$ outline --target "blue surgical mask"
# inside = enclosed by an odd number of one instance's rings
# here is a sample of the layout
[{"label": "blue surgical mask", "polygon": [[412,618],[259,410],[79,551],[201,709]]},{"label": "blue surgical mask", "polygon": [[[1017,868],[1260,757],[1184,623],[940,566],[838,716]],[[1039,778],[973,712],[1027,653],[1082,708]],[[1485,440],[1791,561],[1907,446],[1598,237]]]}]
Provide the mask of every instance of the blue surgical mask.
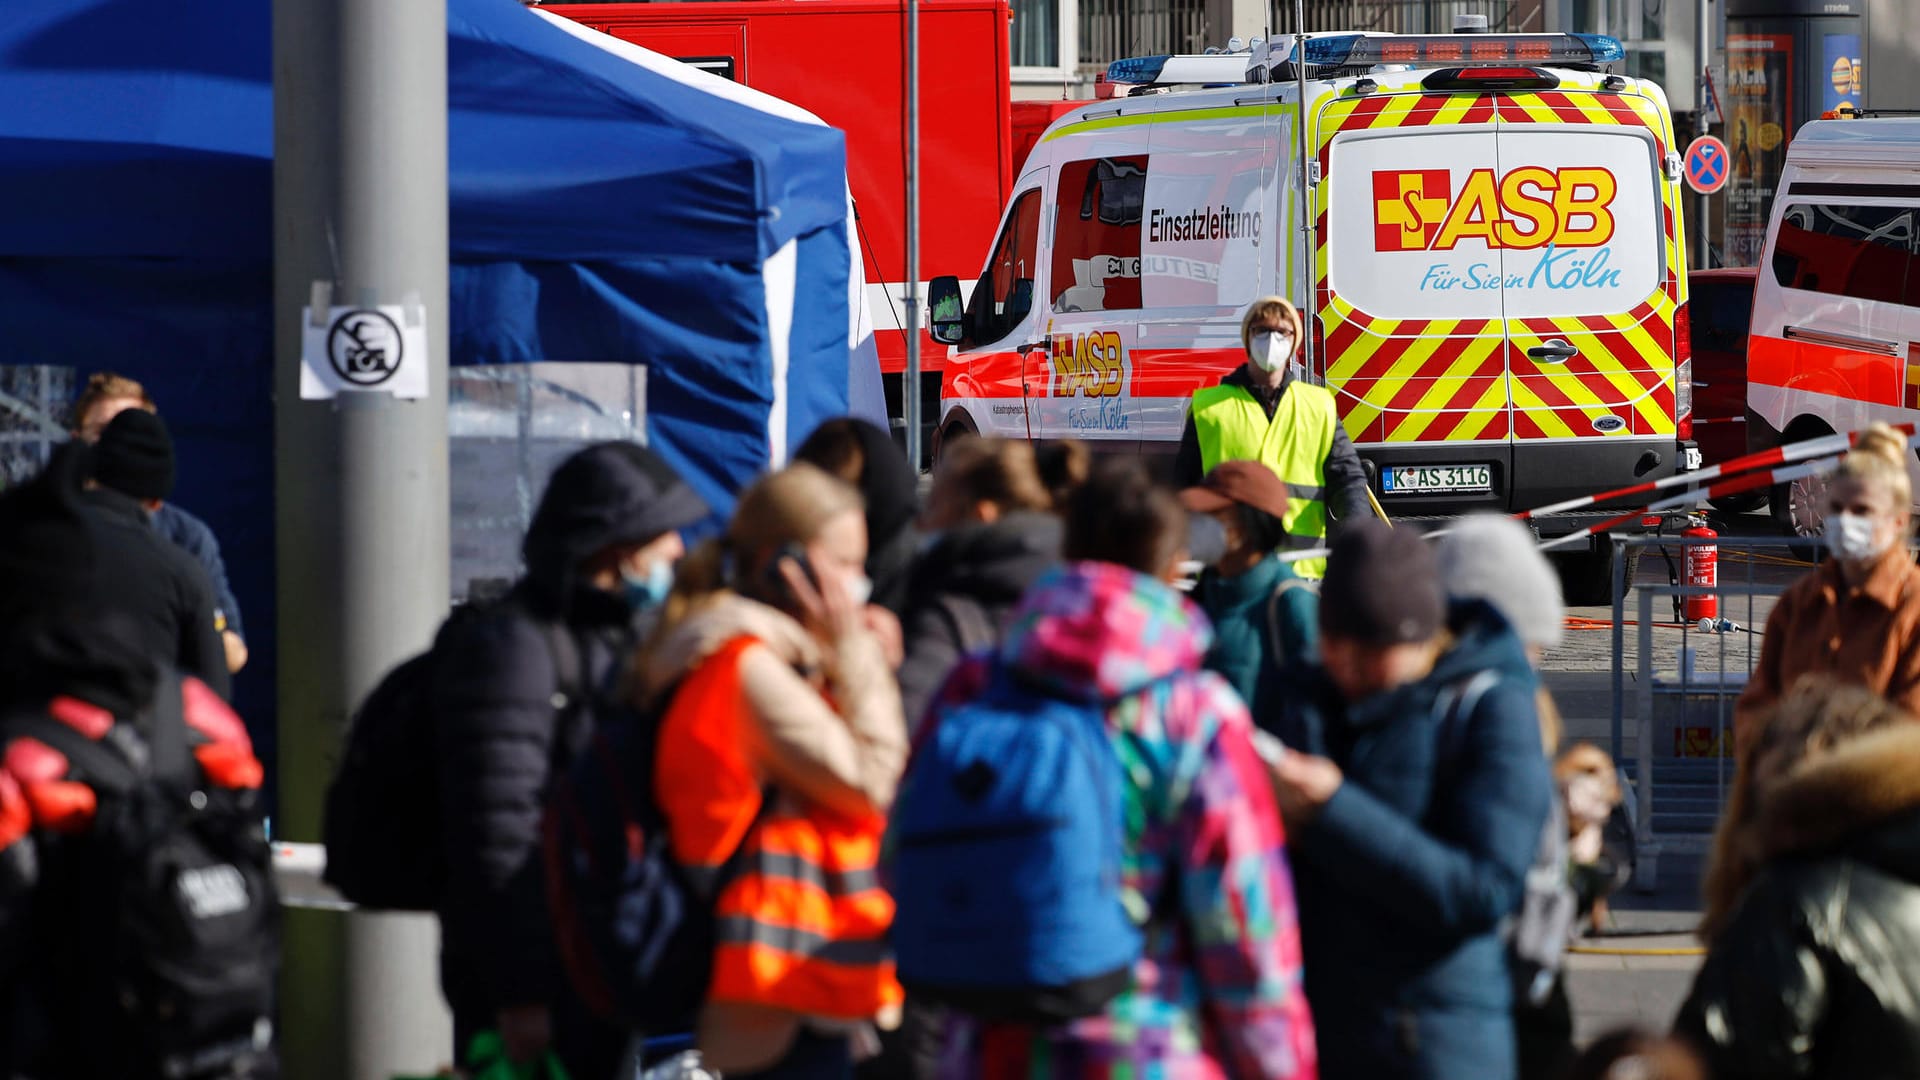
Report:
[{"label": "blue surgical mask", "polygon": [[621,573],[624,598],[634,611],[643,612],[657,608],[665,602],[671,591],[674,581],[674,567],[670,561],[662,559],[652,563],[645,575],[635,575],[623,568]]}]

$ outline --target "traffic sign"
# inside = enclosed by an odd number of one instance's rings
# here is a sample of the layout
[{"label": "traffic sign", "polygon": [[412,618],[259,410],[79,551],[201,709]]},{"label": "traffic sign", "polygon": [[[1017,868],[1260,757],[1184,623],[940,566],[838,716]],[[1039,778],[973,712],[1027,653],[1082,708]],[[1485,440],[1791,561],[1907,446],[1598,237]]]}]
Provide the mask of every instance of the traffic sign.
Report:
[{"label": "traffic sign", "polygon": [[1721,189],[1729,180],[1730,160],[1726,144],[1712,135],[1704,135],[1695,139],[1688,147],[1685,158],[1685,177],[1690,188],[1698,194],[1712,194]]}]

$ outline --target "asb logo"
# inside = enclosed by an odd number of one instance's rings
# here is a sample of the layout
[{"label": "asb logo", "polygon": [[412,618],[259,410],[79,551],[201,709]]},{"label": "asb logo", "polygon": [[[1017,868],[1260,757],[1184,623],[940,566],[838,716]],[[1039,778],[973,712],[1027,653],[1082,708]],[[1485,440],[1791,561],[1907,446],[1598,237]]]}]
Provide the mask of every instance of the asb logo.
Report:
[{"label": "asb logo", "polygon": [[1082,334],[1052,334],[1050,341],[1050,357],[1053,375],[1050,396],[1104,398],[1119,397],[1126,381],[1124,348],[1119,334],[1111,331],[1094,331]]},{"label": "asb logo", "polygon": [[1474,169],[1458,192],[1453,191],[1449,170],[1394,170],[1373,172],[1375,242],[1377,252],[1448,251],[1464,240],[1478,240],[1490,249],[1578,248],[1604,246],[1614,235],[1614,217],[1609,209],[1619,186],[1610,170],[1596,167],[1547,168],[1527,165],[1498,176],[1490,169]]}]

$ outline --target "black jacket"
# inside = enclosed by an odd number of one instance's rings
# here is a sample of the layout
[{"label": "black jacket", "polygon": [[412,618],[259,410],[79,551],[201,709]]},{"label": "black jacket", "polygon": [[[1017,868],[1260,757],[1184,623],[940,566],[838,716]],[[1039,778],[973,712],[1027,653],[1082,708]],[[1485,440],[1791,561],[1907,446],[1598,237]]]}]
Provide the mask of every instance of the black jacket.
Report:
[{"label": "black jacket", "polygon": [[1008,515],[995,523],[962,527],[945,534],[917,561],[908,591],[912,599],[902,622],[907,651],[899,674],[904,714],[910,729],[917,728],[939,688],[968,649],[968,640],[992,628],[988,644],[996,642],[1007,618],[1028,587],[1060,559],[1061,523],[1049,514],[1023,513]]},{"label": "black jacket", "polygon": [[[1333,443],[1325,463],[1326,493],[1329,508],[1336,520],[1350,521],[1371,515],[1365,470],[1342,423],[1336,422]],[[1189,408],[1175,462],[1174,482],[1180,487],[1196,486],[1204,479],[1205,471],[1192,412]],[[1248,390],[1263,406],[1270,420],[1275,415],[1280,398],[1294,381],[1289,372],[1277,392],[1269,396],[1253,382],[1245,363],[1220,379],[1220,385],[1235,386]]]},{"label": "black jacket", "polygon": [[204,570],[193,557],[156,532],[147,514],[135,499],[101,488],[80,497],[95,560],[91,587],[96,606],[125,613],[137,625],[143,653],[155,663],[171,664],[184,673],[195,676],[224,698],[231,697],[231,680],[218,627],[215,593]]},{"label": "black jacket", "polygon": [[1920,1076],[1920,726],[1903,725],[1843,742],[1833,753],[1804,762],[1783,780],[1767,787],[1758,833],[1769,859],[1714,942],[1675,1026],[1707,1056],[1715,1078],[1829,1077],[1856,1080]]},{"label": "black jacket", "polygon": [[[604,699],[629,658],[638,634],[626,600],[580,582],[581,561],[610,545],[634,543],[689,524],[706,513],[698,498],[636,457],[635,448],[603,443],[570,459],[553,475],[524,545],[527,573],[500,606],[448,624],[437,647],[434,691],[443,841],[449,879],[442,911],[442,984],[462,1031],[490,1025],[500,1007],[565,1002],[561,969],[548,919],[541,854],[541,817],[553,770],[569,760],[592,726],[569,713],[571,745],[555,746],[561,724],[553,699],[563,686],[581,679]],[[552,629],[564,626],[585,673],[564,679]]]}]

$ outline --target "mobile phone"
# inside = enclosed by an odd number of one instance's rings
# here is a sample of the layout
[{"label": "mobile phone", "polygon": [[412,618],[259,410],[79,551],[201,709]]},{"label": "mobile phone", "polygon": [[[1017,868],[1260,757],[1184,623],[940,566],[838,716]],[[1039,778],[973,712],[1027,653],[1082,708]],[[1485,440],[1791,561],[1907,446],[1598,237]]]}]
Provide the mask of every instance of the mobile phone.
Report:
[{"label": "mobile phone", "polygon": [[777,550],[766,566],[763,585],[768,601],[777,607],[797,617],[804,614],[781,568],[785,560],[793,560],[808,583],[818,592],[820,588],[820,580],[803,547],[798,544],[788,543]]}]

